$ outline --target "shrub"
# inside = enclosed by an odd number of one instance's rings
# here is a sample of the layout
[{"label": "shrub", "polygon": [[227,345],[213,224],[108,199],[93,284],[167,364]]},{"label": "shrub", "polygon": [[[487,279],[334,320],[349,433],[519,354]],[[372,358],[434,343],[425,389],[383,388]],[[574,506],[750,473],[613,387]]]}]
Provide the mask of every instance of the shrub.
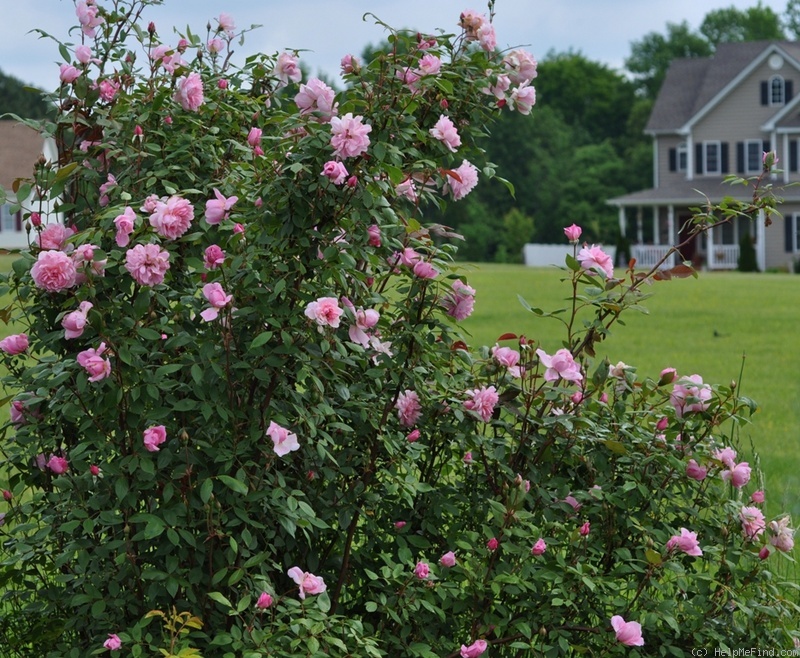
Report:
[{"label": "shrub", "polygon": [[615,276],[609,258],[597,246],[577,246],[564,271],[573,296],[561,348],[507,333],[492,348],[469,349],[457,326],[471,311],[477,293],[449,269],[454,250],[446,227],[421,223],[424,205],[458,202],[492,169],[469,164],[481,158],[477,140],[497,111],[530,111],[535,63],[525,52],[498,54],[487,18],[464,11],[457,34],[433,37],[391,33],[397,50],[364,64],[345,59],[346,90],[336,93],[319,80],[301,81],[293,53],[253,57],[238,69],[227,55],[238,32],[225,14],[205,43],[188,31],[173,48],[135,21],[146,2],[118,0],[105,7],[79,1],[78,16],[91,50],[60,44],[65,63],[79,73],[53,96],[60,110],[55,123],[26,122],[58,139],[60,162],[38,164],[34,184],[41,199],[57,199],[68,231],[37,207],[24,208],[33,239],[2,284],[24,333],[2,346],[12,411],[2,444],[8,483],[2,541],[2,634],[10,655],[85,656],[120,650],[134,656],[506,656],[633,651],[682,655],[694,646],[791,645],[797,606],[770,568],[794,540],[788,518],[762,519],[748,465],[737,458],[734,438],[753,407],[730,386],[712,387],[696,375],[640,378],[631,366],[592,361],[595,346],[627,307],[639,305],[643,283],[687,272]]}]

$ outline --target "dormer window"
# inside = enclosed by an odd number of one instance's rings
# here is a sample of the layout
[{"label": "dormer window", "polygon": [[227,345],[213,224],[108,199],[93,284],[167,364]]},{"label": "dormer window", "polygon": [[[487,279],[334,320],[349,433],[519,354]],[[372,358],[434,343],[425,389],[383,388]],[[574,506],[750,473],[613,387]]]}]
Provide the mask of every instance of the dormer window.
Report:
[{"label": "dormer window", "polygon": [[790,79],[784,79],[784,77],[779,75],[773,75],[767,80],[761,80],[760,87],[761,105],[766,106],[782,106],[789,102],[793,96],[793,81]]},{"label": "dormer window", "polygon": [[785,102],[785,83],[782,76],[777,75],[770,78],[770,105],[783,105]]}]

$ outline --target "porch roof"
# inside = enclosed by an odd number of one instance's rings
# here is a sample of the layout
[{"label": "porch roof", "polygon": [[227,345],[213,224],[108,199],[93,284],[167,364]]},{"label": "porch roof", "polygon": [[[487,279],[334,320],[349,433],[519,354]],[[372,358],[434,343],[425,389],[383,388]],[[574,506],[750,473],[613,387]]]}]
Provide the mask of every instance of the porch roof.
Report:
[{"label": "porch roof", "polygon": [[[686,206],[701,206],[708,202],[716,204],[724,198],[731,198],[741,201],[752,200],[752,186],[726,184],[723,177],[704,177],[699,179],[671,181],[656,188],[641,190],[607,200],[607,204],[622,207],[663,205]],[[782,181],[766,180],[764,184],[771,184],[776,197],[785,202],[800,203],[800,185],[783,187]]]}]

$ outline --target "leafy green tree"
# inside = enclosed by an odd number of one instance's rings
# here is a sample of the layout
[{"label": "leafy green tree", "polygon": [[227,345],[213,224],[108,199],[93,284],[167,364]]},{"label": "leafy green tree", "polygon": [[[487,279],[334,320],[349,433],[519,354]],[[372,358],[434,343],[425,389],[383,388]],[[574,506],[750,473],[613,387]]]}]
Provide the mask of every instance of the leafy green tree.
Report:
[{"label": "leafy green tree", "polygon": [[30,87],[15,77],[0,72],[0,115],[8,113],[15,114],[20,117],[38,119],[44,118],[53,112],[50,106],[43,98],[40,90]]},{"label": "leafy green tree", "polygon": [[495,257],[496,262],[519,263],[523,262],[522,248],[525,243],[531,242],[534,236],[534,219],[517,208],[512,208],[503,218],[499,245]]},{"label": "leafy green tree", "polygon": [[781,40],[786,38],[781,22],[780,16],[771,8],[765,6],[759,1],[756,6],[743,9],[739,9],[734,6],[713,10],[706,15],[699,29],[701,33],[713,47],[721,43],[763,40]]},{"label": "leafy green tree", "polygon": [[631,54],[625,61],[626,68],[633,75],[640,92],[650,98],[655,98],[662,84],[665,75],[672,61],[677,58],[706,57],[712,54],[713,48],[706,38],[692,30],[686,20],[680,23],[668,23],[666,27],[666,35],[656,32],[650,32],[641,39],[631,44]]}]

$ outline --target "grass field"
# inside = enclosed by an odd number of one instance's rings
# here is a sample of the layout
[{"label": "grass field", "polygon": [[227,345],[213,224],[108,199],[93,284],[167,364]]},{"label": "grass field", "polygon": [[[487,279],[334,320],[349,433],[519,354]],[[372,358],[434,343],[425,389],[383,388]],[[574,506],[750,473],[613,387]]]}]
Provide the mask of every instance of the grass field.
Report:
[{"label": "grass field", "polygon": [[[739,382],[739,392],[759,402],[759,408],[751,424],[741,430],[742,450],[752,462],[751,442],[761,459],[761,466],[765,473],[769,516],[791,511],[795,525],[800,521],[800,331],[800,276],[780,274],[701,273],[699,278],[657,282],[649,289],[653,296],[644,302],[650,314],[631,312],[622,318],[626,326],[615,326],[609,339],[597,347],[597,359],[607,358],[613,363],[621,361],[636,367],[638,376],[656,378],[665,366],[675,367],[680,374],[700,374],[709,383]],[[565,307],[571,286],[560,281],[566,274],[557,268],[531,268],[509,265],[481,264],[460,267],[476,291],[475,313],[462,325],[472,334],[472,343],[493,345],[499,335],[510,331],[537,341],[549,354],[561,347],[566,334],[560,321],[539,317],[525,310],[518,300],[519,294],[531,305],[549,311]],[[744,358],[744,374],[739,380]]]}]

